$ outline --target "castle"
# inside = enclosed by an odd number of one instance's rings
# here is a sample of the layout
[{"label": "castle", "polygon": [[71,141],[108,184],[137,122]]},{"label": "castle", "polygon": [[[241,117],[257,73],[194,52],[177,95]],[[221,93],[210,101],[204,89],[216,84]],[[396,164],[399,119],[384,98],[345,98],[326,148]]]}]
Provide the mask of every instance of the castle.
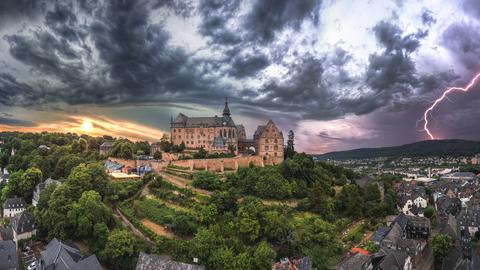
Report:
[{"label": "castle", "polygon": [[258,126],[254,134],[253,139],[247,139],[246,132],[243,125],[236,125],[231,116],[227,100],[225,100],[225,106],[221,117],[216,115],[213,117],[189,117],[181,113],[174,119],[172,118],[170,127],[171,141],[172,145],[179,145],[184,142],[186,149],[198,149],[203,148],[207,151],[213,153],[226,153],[233,152],[236,154],[241,154],[254,153],[264,158],[264,160],[270,160],[276,164],[283,162],[284,146],[284,140],[282,130],[281,132],[272,120],[269,120],[266,125]]}]

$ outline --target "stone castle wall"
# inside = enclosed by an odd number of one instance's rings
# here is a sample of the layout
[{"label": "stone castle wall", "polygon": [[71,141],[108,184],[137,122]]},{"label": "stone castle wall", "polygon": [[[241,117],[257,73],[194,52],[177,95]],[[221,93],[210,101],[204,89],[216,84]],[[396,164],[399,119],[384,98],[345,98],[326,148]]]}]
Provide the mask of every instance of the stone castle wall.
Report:
[{"label": "stone castle wall", "polygon": [[249,167],[251,164],[258,167],[262,167],[266,165],[271,165],[273,164],[272,160],[265,161],[261,156],[249,156],[247,157],[219,158],[217,159],[201,159],[179,160],[171,160],[167,161],[163,160],[130,160],[110,157],[109,160],[123,165],[126,167],[135,168],[149,164],[155,173],[158,173],[164,170],[168,165],[172,165],[189,168],[190,171],[201,170],[207,170],[215,172],[235,171],[239,168]]}]

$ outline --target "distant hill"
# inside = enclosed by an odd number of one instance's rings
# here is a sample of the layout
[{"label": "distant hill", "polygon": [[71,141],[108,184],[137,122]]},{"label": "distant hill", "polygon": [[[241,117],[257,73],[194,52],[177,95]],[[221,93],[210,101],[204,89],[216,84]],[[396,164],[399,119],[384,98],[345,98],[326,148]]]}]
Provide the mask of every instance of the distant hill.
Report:
[{"label": "distant hill", "polygon": [[342,160],[343,159],[358,159],[382,157],[400,157],[404,156],[415,157],[435,155],[437,156],[448,155],[454,156],[473,155],[480,153],[480,142],[476,141],[472,141],[452,139],[453,140],[431,140],[418,142],[399,146],[375,148],[364,148],[345,151],[331,152],[320,155],[316,155],[317,158],[321,160],[332,159]]}]

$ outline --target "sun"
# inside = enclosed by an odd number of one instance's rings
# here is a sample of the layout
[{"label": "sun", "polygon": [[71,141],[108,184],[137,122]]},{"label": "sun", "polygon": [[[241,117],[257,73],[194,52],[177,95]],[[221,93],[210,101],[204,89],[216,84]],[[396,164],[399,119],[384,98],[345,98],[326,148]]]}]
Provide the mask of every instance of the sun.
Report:
[{"label": "sun", "polygon": [[81,129],[86,132],[91,132],[93,129],[93,125],[91,121],[86,119],[84,119],[82,124]]}]

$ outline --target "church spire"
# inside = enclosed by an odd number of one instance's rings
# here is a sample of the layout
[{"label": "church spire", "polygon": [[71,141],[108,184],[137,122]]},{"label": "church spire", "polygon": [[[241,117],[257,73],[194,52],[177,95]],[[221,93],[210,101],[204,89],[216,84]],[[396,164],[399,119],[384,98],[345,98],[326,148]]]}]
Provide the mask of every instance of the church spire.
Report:
[{"label": "church spire", "polygon": [[230,110],[228,106],[228,100],[226,96],[225,101],[225,106],[223,112],[223,116],[226,117],[228,116],[229,118],[231,114],[230,111]]}]

